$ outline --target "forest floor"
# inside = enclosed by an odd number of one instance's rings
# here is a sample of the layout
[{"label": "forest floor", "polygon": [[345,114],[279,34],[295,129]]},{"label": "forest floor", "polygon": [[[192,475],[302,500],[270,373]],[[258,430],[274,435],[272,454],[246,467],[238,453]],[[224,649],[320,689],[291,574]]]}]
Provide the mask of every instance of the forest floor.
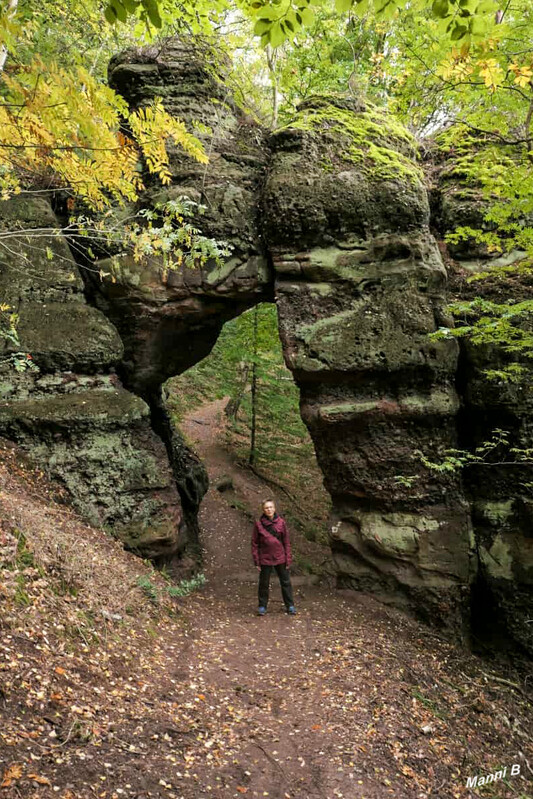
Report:
[{"label": "forest floor", "polygon": [[[364,595],[334,588],[328,574],[328,556],[320,546],[293,536],[294,551],[325,565],[325,576],[293,575],[297,616],[286,615],[274,574],[267,616],[257,617],[257,576],[250,553],[251,521],[269,488],[233,460],[221,443],[221,401],[194,411],[186,421],[186,434],[205,459],[212,483],[200,514],[207,583],[182,599],[169,596],[167,579],[101,531],[85,526],[44,477],[29,470],[15,449],[5,443],[0,457],[0,797],[134,799],[230,799],[241,796],[277,799],[427,799],[431,797],[533,797],[533,762],[531,680],[508,665],[480,659],[409,617]],[[502,778],[475,789],[465,787],[468,779],[502,770]],[[231,478],[234,487],[220,493],[215,487],[220,478]]]}]

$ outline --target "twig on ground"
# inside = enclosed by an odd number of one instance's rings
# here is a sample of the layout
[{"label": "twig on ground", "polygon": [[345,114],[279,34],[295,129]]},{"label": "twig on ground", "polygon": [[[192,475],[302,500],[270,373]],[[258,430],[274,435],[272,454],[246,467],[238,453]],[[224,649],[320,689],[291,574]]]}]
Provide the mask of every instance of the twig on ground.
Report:
[{"label": "twig on ground", "polygon": [[280,763],[273,758],[264,748],[263,746],[255,741],[253,741],[252,744],[260,749],[264,754],[271,764],[275,765],[279,770],[283,776],[283,777],[287,782],[287,778],[284,770]]},{"label": "twig on ground", "polygon": [[483,676],[487,679],[491,681],[506,685],[516,690],[526,698],[530,702],[533,698],[533,697],[527,694],[518,684],[506,679],[487,674],[482,671]]}]

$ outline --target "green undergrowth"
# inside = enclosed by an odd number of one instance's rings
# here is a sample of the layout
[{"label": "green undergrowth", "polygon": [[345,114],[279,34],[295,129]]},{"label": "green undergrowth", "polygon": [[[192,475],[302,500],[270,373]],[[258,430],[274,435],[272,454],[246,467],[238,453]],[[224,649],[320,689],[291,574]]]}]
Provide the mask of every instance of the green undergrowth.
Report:
[{"label": "green undergrowth", "polygon": [[417,184],[424,183],[423,171],[414,162],[417,156],[417,144],[411,133],[395,118],[384,109],[366,101],[360,110],[355,110],[341,100],[331,102],[331,98],[318,97],[312,99],[309,104],[299,110],[293,120],[278,130],[295,129],[310,131],[319,131],[329,139],[333,139],[335,144],[335,153],[348,162],[359,164],[369,176],[384,179],[402,179]]},{"label": "green undergrowth", "polygon": [[169,584],[160,587],[154,580],[154,573],[151,575],[139,575],[136,582],[138,587],[141,588],[145,596],[155,605],[159,605],[162,599],[165,594],[173,598],[177,598],[186,596],[204,585],[206,581],[205,575],[201,572],[188,580],[182,580],[177,584],[170,584],[170,580],[163,571],[160,572]]}]

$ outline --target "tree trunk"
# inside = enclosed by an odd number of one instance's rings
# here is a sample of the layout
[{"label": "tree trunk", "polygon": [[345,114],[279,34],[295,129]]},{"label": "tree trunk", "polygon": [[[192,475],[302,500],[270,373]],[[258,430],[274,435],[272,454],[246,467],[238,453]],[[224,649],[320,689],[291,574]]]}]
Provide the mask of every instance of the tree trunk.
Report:
[{"label": "tree trunk", "polygon": [[276,56],[275,52],[270,45],[266,45],[266,51],[267,65],[269,70],[272,89],[272,115],[271,128],[276,129],[278,122],[279,100],[279,90],[276,72]]},{"label": "tree trunk", "polygon": [[[7,59],[8,52],[7,47],[3,44],[0,48],[0,74],[3,70]],[[18,0],[8,0],[7,7],[7,15],[14,16],[16,12],[18,4]]]},{"label": "tree trunk", "polygon": [[252,369],[251,392],[252,413],[251,426],[251,435],[249,461],[249,465],[253,466],[255,462],[256,430],[257,392],[257,354],[258,310],[257,304],[254,309],[253,340],[253,358]]},{"label": "tree trunk", "polygon": [[225,407],[224,411],[227,417],[233,421],[235,421],[243,398],[245,393],[248,380],[248,377],[250,366],[247,362],[242,369],[241,379],[241,383],[234,397],[230,399]]}]

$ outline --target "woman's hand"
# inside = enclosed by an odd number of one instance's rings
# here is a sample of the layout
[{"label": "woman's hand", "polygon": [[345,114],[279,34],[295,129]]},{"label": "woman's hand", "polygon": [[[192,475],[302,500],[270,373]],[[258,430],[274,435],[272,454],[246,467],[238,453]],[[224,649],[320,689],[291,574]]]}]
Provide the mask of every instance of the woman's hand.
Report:
[{"label": "woman's hand", "polygon": [[261,566],[259,565],[257,565],[256,568],[258,571],[261,571]]}]

